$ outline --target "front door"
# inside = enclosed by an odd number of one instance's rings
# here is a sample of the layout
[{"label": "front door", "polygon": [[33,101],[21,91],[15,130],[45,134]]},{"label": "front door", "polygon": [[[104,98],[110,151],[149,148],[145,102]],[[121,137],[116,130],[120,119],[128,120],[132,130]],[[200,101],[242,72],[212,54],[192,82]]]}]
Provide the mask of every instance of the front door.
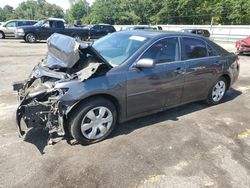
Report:
[{"label": "front door", "polygon": [[9,22],[4,26],[5,28],[4,32],[6,36],[11,37],[13,37],[15,32],[15,30],[17,26],[16,23],[17,25],[16,21],[13,21]]},{"label": "front door", "polygon": [[181,95],[183,87],[184,81],[183,72],[184,74],[184,66],[183,62],[179,61],[179,42],[177,37],[172,37],[163,39],[153,44],[139,59],[149,58],[154,60],[157,65],[153,68],[142,68],[144,69],[130,68],[127,74],[127,116],[130,117],[135,116],[138,114],[151,111],[158,110],[167,106],[171,106],[180,103],[181,99]]},{"label": "front door", "polygon": [[50,37],[53,33],[57,32],[56,25],[56,21],[52,20],[47,20],[40,29],[39,34],[39,39],[41,40],[45,40]]}]

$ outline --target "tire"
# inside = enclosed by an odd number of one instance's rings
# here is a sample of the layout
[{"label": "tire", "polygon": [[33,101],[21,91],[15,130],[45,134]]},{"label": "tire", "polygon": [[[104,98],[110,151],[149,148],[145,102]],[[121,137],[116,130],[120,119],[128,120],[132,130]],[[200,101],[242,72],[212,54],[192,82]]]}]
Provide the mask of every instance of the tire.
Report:
[{"label": "tire", "polygon": [[5,39],[5,35],[4,32],[0,31],[0,39]]},{"label": "tire", "polygon": [[216,105],[220,103],[224,97],[228,87],[228,83],[226,79],[224,77],[220,77],[213,85],[209,92],[208,97],[207,95],[206,103],[209,105]]},{"label": "tire", "polygon": [[36,35],[32,33],[28,33],[25,37],[25,41],[28,43],[36,43],[37,41],[37,36]]},{"label": "tire", "polygon": [[91,98],[91,99],[77,106],[71,114],[69,125],[69,130],[73,138],[77,140],[81,145],[86,145],[98,142],[108,137],[113,130],[116,124],[117,118],[117,112],[115,107],[112,102],[104,98]]}]

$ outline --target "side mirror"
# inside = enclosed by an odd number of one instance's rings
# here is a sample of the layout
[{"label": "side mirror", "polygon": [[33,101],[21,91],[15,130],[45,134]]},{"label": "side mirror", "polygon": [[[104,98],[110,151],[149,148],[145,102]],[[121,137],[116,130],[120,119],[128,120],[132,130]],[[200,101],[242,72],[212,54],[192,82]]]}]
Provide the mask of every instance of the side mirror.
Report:
[{"label": "side mirror", "polygon": [[136,68],[154,68],[155,67],[155,63],[153,59],[145,58],[144,59],[140,59],[135,65]]}]

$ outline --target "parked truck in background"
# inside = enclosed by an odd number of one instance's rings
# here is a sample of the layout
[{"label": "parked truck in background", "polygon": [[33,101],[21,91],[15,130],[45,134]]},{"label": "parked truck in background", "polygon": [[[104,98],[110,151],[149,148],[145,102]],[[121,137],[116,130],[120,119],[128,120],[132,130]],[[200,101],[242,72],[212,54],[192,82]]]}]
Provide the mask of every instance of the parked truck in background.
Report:
[{"label": "parked truck in background", "polygon": [[49,19],[40,20],[39,22],[32,26],[25,26],[17,28],[15,33],[15,37],[24,39],[27,43],[34,43],[41,40],[45,40],[49,38],[52,34],[57,33],[63,34],[69,36],[79,39],[84,39],[88,37],[88,31],[87,29],[71,27],[65,27],[65,22],[63,19],[55,18],[47,18]]},{"label": "parked truck in background", "polygon": [[63,19],[55,18],[49,18],[47,19],[41,20],[36,24],[32,26],[25,26],[17,28],[15,34],[16,38],[20,38],[24,39],[27,43],[34,43],[41,40],[45,40],[49,38],[52,34],[56,33],[63,34],[68,36],[73,37],[79,40],[85,40],[91,38],[99,38],[109,33],[111,33],[115,31],[114,27],[110,25],[106,24],[103,24],[95,25],[95,27],[66,27],[65,21]]}]

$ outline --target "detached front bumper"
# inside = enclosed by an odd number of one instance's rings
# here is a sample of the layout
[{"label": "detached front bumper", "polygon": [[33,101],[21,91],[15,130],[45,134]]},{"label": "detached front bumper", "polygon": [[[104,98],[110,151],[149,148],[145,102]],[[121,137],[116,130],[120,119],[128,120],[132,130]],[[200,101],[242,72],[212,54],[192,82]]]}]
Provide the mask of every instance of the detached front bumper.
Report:
[{"label": "detached front bumper", "polygon": [[[50,93],[42,92],[37,92],[37,94],[33,96],[25,93],[25,87],[30,84],[31,80],[27,80],[29,81],[14,83],[13,85],[13,89],[18,92],[18,98],[20,103],[16,111],[16,126],[19,137],[24,138],[27,132],[25,130],[32,128],[41,127],[45,128],[51,136],[51,138],[59,136],[65,136],[64,123],[64,111],[60,108],[61,104],[59,100],[60,96],[54,96]],[[26,128],[23,128],[23,124],[25,124]]]}]

